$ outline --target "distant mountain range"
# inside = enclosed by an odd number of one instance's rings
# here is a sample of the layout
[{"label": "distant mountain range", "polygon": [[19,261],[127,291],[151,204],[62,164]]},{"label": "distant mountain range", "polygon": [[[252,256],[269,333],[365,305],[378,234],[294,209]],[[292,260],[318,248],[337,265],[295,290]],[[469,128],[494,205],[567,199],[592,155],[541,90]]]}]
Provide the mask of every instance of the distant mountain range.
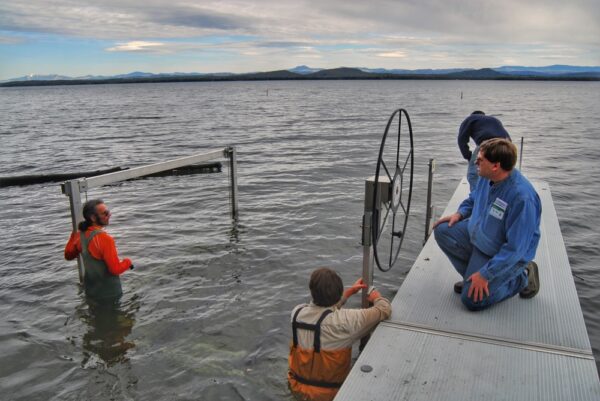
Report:
[{"label": "distant mountain range", "polygon": [[169,73],[162,73],[156,74],[152,73],[135,71],[130,73],[111,76],[105,76],[89,75],[78,77],[72,77],[54,74],[46,75],[40,75],[32,74],[16,78],[10,79],[6,81],[0,81],[1,82],[30,81],[45,81],[68,80],[97,80],[120,79],[156,78],[165,77],[187,77],[210,76],[224,76],[235,75],[231,73],[216,73],[212,74],[194,73],[183,73],[179,72]]},{"label": "distant mountain range", "polygon": [[216,73],[161,73],[157,74],[138,71],[126,74],[110,76],[93,76],[71,77],[60,75],[28,75],[1,82],[0,86],[68,85],[85,84],[116,83],[169,82],[198,81],[271,80],[344,79],[486,79],[521,80],[600,80],[600,66],[580,66],[558,65],[540,67],[506,66],[492,68],[474,69],[470,68],[458,69],[419,69],[413,70],[376,68],[378,69],[344,67],[332,69],[311,68],[305,65],[301,65],[288,70],[235,74],[226,72]]},{"label": "distant mountain range", "polygon": [[[585,66],[555,65],[540,67],[512,66],[505,66],[493,68],[487,68],[482,70],[492,70],[503,74],[525,76],[529,75],[550,76],[590,73],[591,74],[600,74],[600,66],[593,66],[589,67]],[[374,69],[364,68],[355,68],[365,72],[377,74],[414,75],[440,75],[458,73],[462,73],[476,71],[476,69],[470,68],[436,69],[418,69],[414,70],[402,69],[390,69],[378,68]],[[289,71],[304,75],[321,71],[322,69],[310,67],[303,65],[290,69]]]}]

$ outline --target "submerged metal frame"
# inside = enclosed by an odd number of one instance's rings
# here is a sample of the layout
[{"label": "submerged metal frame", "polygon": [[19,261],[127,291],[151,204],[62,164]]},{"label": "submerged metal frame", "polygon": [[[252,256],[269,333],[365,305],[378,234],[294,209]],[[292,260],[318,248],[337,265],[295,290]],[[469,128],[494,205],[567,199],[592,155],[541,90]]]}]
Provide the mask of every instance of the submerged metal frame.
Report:
[{"label": "submerged metal frame", "polygon": [[[200,163],[220,158],[229,158],[229,164],[230,196],[231,216],[234,221],[238,221],[238,201],[237,178],[237,158],[235,146],[229,146],[221,150],[216,150],[205,153],[184,157],[167,161],[106,174],[93,177],[71,180],[61,184],[62,193],[68,196],[70,205],[72,226],[74,231],[78,230],[78,225],[83,219],[82,210],[81,193],[93,188],[118,182],[141,177],[186,166]],[[80,283],[83,283],[84,275],[84,267],[81,255],[77,258],[78,262],[79,276]]]}]

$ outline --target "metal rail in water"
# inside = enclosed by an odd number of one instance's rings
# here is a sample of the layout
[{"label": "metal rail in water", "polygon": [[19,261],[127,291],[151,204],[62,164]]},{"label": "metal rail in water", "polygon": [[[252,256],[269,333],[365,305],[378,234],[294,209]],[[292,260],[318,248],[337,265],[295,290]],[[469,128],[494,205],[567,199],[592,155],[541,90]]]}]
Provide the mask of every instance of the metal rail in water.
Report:
[{"label": "metal rail in water", "polygon": [[[535,259],[540,270],[540,292],[532,299],[512,298],[482,312],[468,312],[460,301],[460,295],[453,293],[452,284],[460,278],[433,239],[429,238],[392,303],[393,317],[378,326],[336,397],[335,401],[400,400],[549,400],[600,400],[600,383],[560,228],[549,188],[545,182],[535,182],[535,187],[542,201],[541,239]],[[458,186],[443,215],[453,213],[468,193],[468,185],[464,179]],[[371,366],[372,370],[360,370],[365,365]]]}]

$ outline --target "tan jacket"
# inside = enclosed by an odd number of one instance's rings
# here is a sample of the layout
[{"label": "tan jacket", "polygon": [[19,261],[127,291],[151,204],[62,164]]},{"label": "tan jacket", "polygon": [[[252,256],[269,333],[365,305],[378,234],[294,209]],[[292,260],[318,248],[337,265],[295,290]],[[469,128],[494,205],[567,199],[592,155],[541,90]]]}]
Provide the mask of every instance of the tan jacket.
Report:
[{"label": "tan jacket", "polygon": [[[366,309],[351,309],[341,308],[346,299],[343,299],[338,305],[326,308],[318,306],[311,302],[310,304],[302,304],[295,307],[291,314],[292,318],[298,308],[303,307],[298,316],[297,321],[311,324],[315,324],[326,309],[330,309],[334,311],[323,320],[321,325],[322,329],[321,334],[321,346],[323,349],[332,350],[342,349],[351,347],[353,343],[367,334],[381,321],[387,319],[391,316],[391,303],[386,299],[382,297],[375,300],[374,306]],[[313,346],[314,332],[302,329],[298,329],[298,340],[299,346],[305,349],[311,349]]]}]

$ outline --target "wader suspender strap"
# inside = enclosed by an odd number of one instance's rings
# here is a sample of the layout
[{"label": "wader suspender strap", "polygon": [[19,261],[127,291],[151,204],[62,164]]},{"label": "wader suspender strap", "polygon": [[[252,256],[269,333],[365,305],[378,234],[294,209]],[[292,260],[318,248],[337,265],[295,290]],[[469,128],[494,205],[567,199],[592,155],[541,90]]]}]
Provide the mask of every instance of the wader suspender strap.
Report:
[{"label": "wader suspender strap", "polygon": [[89,239],[85,237],[85,232],[80,232],[80,240],[82,247],[82,254],[86,253],[90,253],[89,252],[88,248],[89,244],[96,235],[102,232],[102,230],[95,230],[90,233]]},{"label": "wader suspender strap", "polygon": [[[309,324],[301,322],[297,322],[297,318],[300,312],[305,307],[301,307],[295,312],[292,323],[293,335],[293,343],[295,348],[298,344],[297,333],[298,328],[314,331],[314,337],[313,344],[314,352],[320,352],[321,344],[320,342],[321,326],[322,321],[333,311],[328,309],[323,312],[316,324]],[[313,386],[327,388],[340,388],[342,383],[336,383],[307,379],[298,375],[290,369],[290,373],[294,379],[303,384]]]},{"label": "wader suspender strap", "polygon": [[298,346],[297,331],[298,328],[314,331],[314,338],[313,342],[314,352],[320,352],[321,345],[320,340],[321,328],[321,324],[325,317],[331,313],[332,313],[332,310],[325,310],[316,323],[317,324],[309,324],[301,322],[297,322],[298,313],[305,307],[301,307],[295,312],[292,324],[293,336],[293,340],[294,346]]}]

